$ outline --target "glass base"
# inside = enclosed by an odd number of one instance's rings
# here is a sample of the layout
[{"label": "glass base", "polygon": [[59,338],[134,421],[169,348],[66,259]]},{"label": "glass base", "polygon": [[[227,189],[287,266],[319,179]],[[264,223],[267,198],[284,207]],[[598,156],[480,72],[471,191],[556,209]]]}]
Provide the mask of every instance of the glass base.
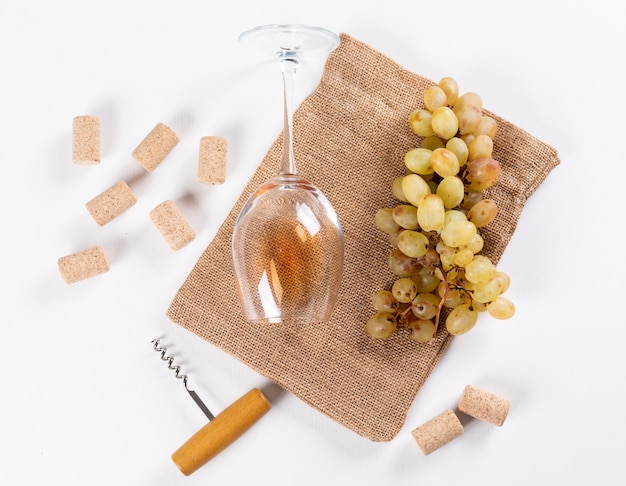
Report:
[{"label": "glass base", "polygon": [[288,52],[309,55],[326,55],[339,45],[340,39],[338,35],[324,28],[300,24],[274,24],[261,26],[245,31],[239,36],[238,41],[242,46],[249,46],[259,50],[274,54]]}]

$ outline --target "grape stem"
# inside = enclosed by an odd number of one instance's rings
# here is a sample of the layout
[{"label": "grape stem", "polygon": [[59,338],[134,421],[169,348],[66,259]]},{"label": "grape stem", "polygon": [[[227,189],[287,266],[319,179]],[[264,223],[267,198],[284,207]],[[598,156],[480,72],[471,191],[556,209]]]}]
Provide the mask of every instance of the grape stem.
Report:
[{"label": "grape stem", "polygon": [[407,323],[405,318],[411,311],[412,313],[412,305],[410,305],[400,312],[397,313],[397,322],[398,324],[403,326],[404,327],[408,327],[408,323]]},{"label": "grape stem", "polygon": [[442,271],[442,274],[444,278],[445,286],[445,291],[437,307],[437,310],[435,318],[433,337],[431,340],[432,341],[437,333],[440,320],[441,312],[446,299],[447,299],[449,291],[449,287],[447,277],[447,273]]}]

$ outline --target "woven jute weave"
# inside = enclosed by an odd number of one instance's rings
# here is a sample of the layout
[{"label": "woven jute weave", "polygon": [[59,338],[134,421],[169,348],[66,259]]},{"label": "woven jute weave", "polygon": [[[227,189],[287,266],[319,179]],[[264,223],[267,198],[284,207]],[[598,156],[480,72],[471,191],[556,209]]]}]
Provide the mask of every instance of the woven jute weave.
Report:
[{"label": "woven jute weave", "polygon": [[[253,325],[246,322],[238,305],[231,261],[231,234],[239,210],[254,190],[276,173],[281,147],[281,136],[274,142],[225,221],[201,256],[175,296],[167,312],[171,320],[234,356],[340,424],[373,441],[388,441],[396,436],[404,424],[408,410],[421,387],[439,361],[451,338],[442,327],[431,344],[412,343],[402,332],[387,340],[371,340],[364,331],[365,322],[372,313],[371,296],[376,290],[389,287],[395,279],[386,265],[390,249],[387,237],[374,227],[373,218],[377,209],[397,204],[390,191],[393,178],[404,173],[403,158],[406,151],[419,145],[420,140],[409,128],[407,120],[411,111],[422,106],[422,91],[435,82],[404,69],[394,61],[352,37],[342,34],[340,46],[329,56],[319,86],[299,107],[294,118],[295,153],[299,172],[322,190],[336,209],[344,229],[346,245],[344,276],[340,298],[330,322],[309,326]],[[499,121],[493,156],[503,165],[501,177],[488,196],[496,200],[500,209],[498,217],[483,233],[486,243],[484,253],[497,263],[514,232],[525,203],[559,161],[556,150],[503,119],[488,112]]]}]

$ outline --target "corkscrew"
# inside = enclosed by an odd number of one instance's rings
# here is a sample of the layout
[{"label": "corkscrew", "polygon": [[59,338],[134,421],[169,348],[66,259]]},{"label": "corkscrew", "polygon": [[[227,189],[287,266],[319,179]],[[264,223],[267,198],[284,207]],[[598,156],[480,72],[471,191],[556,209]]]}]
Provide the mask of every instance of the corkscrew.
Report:
[{"label": "corkscrew", "polygon": [[190,475],[227,447],[245,432],[264,415],[271,407],[270,402],[258,388],[253,388],[219,414],[215,416],[202,401],[195,391],[191,390],[188,385],[188,376],[181,372],[181,367],[174,364],[174,356],[167,356],[167,347],[159,347],[160,339],[153,339],[152,343],[155,351],[160,353],[161,360],[166,362],[170,370],[174,371],[175,377],[181,380],[187,392],[210,421],[198,431],[172,455],[172,459],[184,475]]},{"label": "corkscrew", "polygon": [[216,417],[213,414],[203,402],[194,390],[189,389],[188,384],[188,376],[181,373],[181,368],[179,365],[173,366],[174,359],[173,356],[166,356],[167,348],[163,347],[159,347],[160,340],[155,338],[152,342],[154,346],[154,350],[160,353],[161,359],[162,361],[166,361],[170,370],[173,370],[177,379],[181,379],[187,392],[207,417],[210,421]]}]

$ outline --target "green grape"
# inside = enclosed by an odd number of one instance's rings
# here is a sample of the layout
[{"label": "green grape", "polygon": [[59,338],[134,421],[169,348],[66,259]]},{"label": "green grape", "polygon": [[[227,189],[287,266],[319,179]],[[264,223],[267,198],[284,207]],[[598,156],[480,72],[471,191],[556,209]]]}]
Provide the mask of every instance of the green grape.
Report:
[{"label": "green grape", "polygon": [[483,199],[483,193],[479,190],[466,190],[464,198],[461,204],[461,208],[467,210],[471,209],[476,203]]},{"label": "green grape", "polygon": [[431,121],[432,128],[435,134],[445,140],[447,140],[455,136],[458,131],[458,120],[454,112],[448,106],[441,106],[433,111]]},{"label": "green grape", "polygon": [[427,253],[429,242],[427,237],[420,232],[413,230],[402,230],[398,236],[397,241],[398,249],[407,256],[414,258],[418,258],[423,256]]},{"label": "green grape", "polygon": [[387,235],[389,243],[392,248],[397,248],[397,238],[399,234],[399,232],[397,232],[388,234]]},{"label": "green grape", "polygon": [[446,94],[446,101],[448,106],[453,106],[456,101],[458,97],[459,90],[457,81],[451,77],[444,77],[439,81],[438,85]]},{"label": "green grape", "polygon": [[469,144],[475,139],[475,135],[473,134],[463,134],[458,136],[466,144],[469,148]]},{"label": "green grape", "polygon": [[393,208],[382,208],[377,211],[374,218],[376,227],[382,231],[389,234],[397,232],[402,228],[398,225],[393,218]]},{"label": "green grape", "polygon": [[511,318],[515,313],[515,306],[511,301],[504,297],[498,296],[494,301],[487,305],[487,310],[490,315],[494,318],[503,320]]},{"label": "green grape", "polygon": [[415,319],[410,322],[408,327],[409,331],[409,337],[414,341],[421,343],[425,343],[430,341],[434,336],[436,328],[434,324],[431,320],[423,319]]},{"label": "green grape", "polygon": [[492,117],[484,115],[481,119],[478,125],[473,133],[474,136],[478,136],[483,134],[489,136],[494,141],[497,131],[497,123]]},{"label": "green grape", "polygon": [[445,92],[441,87],[437,86],[431,86],[424,91],[423,98],[426,109],[432,112],[438,108],[447,105],[447,96]]},{"label": "green grape", "polygon": [[451,221],[443,227],[441,234],[441,238],[446,245],[456,248],[466,246],[473,239],[477,232],[476,226],[470,221],[456,220],[458,221]]},{"label": "green grape", "polygon": [[436,193],[443,201],[445,209],[450,209],[458,206],[463,201],[465,188],[462,179],[456,176],[447,176],[442,179],[437,186]]},{"label": "green grape", "polygon": [[493,301],[500,295],[501,291],[500,282],[495,276],[483,283],[475,283],[468,281],[465,288],[469,291],[473,300],[480,303],[488,303]]},{"label": "green grape", "polygon": [[499,280],[501,289],[500,292],[502,294],[506,292],[510,286],[510,278],[508,274],[504,272],[500,271],[497,271],[495,277]]},{"label": "green grape", "polygon": [[399,205],[394,208],[392,214],[394,220],[401,228],[406,229],[412,229],[414,230],[419,228],[417,217],[417,208],[412,205],[408,205]]},{"label": "green grape", "polygon": [[439,255],[435,249],[431,248],[429,248],[425,255],[421,258],[421,261],[424,266],[428,266],[433,267],[439,264],[440,260],[440,259]]},{"label": "green grape", "polygon": [[436,269],[437,276],[440,280],[445,281],[447,273],[454,265],[454,258],[456,251],[450,255],[440,255],[440,265]]},{"label": "green grape", "polygon": [[[450,269],[446,274],[446,280],[450,287],[455,287],[459,288],[464,286],[465,284],[464,274],[464,270],[457,267]],[[459,252],[455,252],[455,255]]]},{"label": "green grape", "polygon": [[414,148],[405,153],[404,160],[405,165],[411,172],[422,175],[433,174],[434,169],[431,163],[432,150],[425,148]]},{"label": "green grape", "polygon": [[444,147],[453,152],[456,156],[460,166],[465,165],[468,159],[469,151],[467,146],[465,142],[462,138],[457,137],[453,137],[448,140]]},{"label": "green grape", "polygon": [[440,257],[447,256],[453,257],[457,251],[455,247],[449,246],[442,240],[443,241],[439,241],[436,245],[435,248]]},{"label": "green grape", "polygon": [[443,201],[437,194],[427,194],[422,200],[417,209],[417,219],[420,227],[425,231],[440,231],[443,226],[445,215],[445,209]]},{"label": "green grape", "polygon": [[366,324],[366,333],[373,338],[380,339],[385,339],[391,336],[395,331],[397,327],[394,314],[389,312],[382,311],[377,313],[369,318]]},{"label": "green grape", "polygon": [[454,267],[454,260],[455,254],[453,255],[449,255],[441,256],[440,261],[441,259],[441,266],[443,270],[447,272],[448,271],[453,267]]},{"label": "green grape", "polygon": [[386,290],[379,290],[373,294],[372,299],[372,304],[375,310],[379,312],[384,311],[394,313],[397,311],[398,303],[395,299],[390,291]]},{"label": "green grape", "polygon": [[400,303],[408,303],[412,301],[417,294],[417,290],[415,282],[410,278],[399,278],[393,283],[392,287],[391,292],[396,301]]},{"label": "green grape", "polygon": [[482,111],[482,98],[477,93],[471,92],[466,92],[457,98],[453,106],[454,113],[456,113],[463,107],[468,105],[473,106],[477,108]]},{"label": "green grape", "polygon": [[478,229],[485,226],[493,221],[497,215],[498,209],[496,202],[490,199],[483,199],[475,204],[468,212],[467,216],[468,220],[474,223]]},{"label": "green grape", "polygon": [[476,324],[478,317],[478,311],[470,307],[469,304],[461,304],[450,312],[446,320],[446,328],[451,335],[461,335],[471,330]]},{"label": "green grape", "polygon": [[444,142],[438,137],[434,135],[433,136],[427,137],[426,137],[422,140],[421,147],[424,148],[431,150],[434,150],[438,148],[444,148],[445,146]]},{"label": "green grape", "polygon": [[427,137],[435,135],[435,133],[432,127],[432,113],[425,109],[420,109],[412,112],[409,116],[409,124],[412,130],[418,135],[423,137]]},{"label": "green grape", "polygon": [[490,303],[482,303],[472,300],[470,306],[478,312],[480,313],[485,312],[487,311],[487,307]]},{"label": "green grape", "polygon": [[443,306],[449,309],[453,309],[461,305],[465,304],[469,304],[470,300],[466,293],[456,288],[450,288],[449,285],[442,281],[439,286],[437,290],[437,294],[443,299]]},{"label": "green grape", "polygon": [[389,256],[388,262],[390,269],[396,276],[403,277],[408,277],[414,274],[417,267],[416,259],[407,256],[399,248],[394,248]]},{"label": "green grape", "polygon": [[392,193],[396,199],[397,199],[403,202],[408,202],[408,199],[406,198],[402,189],[402,181],[404,177],[405,176],[399,176],[395,178],[394,179],[392,183]]},{"label": "green grape", "polygon": [[416,318],[423,319],[433,319],[436,315],[441,298],[431,292],[421,292],[412,300],[411,309]]},{"label": "green grape", "polygon": [[475,255],[473,260],[465,266],[465,275],[468,280],[473,283],[485,283],[492,279],[498,271],[489,258],[483,255]]},{"label": "green grape", "polygon": [[488,135],[480,134],[482,135],[475,136],[474,140],[469,144],[468,149],[468,160],[473,160],[483,158],[491,158],[493,151],[493,141]]},{"label": "green grape", "polygon": [[457,175],[460,169],[460,164],[454,152],[445,148],[440,148],[433,151],[430,158],[430,163],[433,170],[441,177],[453,176]]},{"label": "green grape", "polygon": [[482,236],[477,231],[476,235],[465,245],[462,245],[462,248],[466,248],[472,251],[474,255],[478,254],[483,248],[484,244],[484,240]]},{"label": "green grape", "polygon": [[453,262],[455,266],[464,267],[473,260],[474,254],[469,248],[465,247],[460,249],[455,253]]},{"label": "green grape", "polygon": [[437,275],[436,275],[434,266],[426,265],[420,267],[411,275],[411,279],[415,282],[417,293],[426,293],[435,291],[439,286],[441,281]]},{"label": "green grape", "polygon": [[482,117],[482,112],[478,107],[467,104],[455,112],[458,119],[459,127],[459,133],[462,134],[474,133],[477,128]]},{"label": "green grape", "polygon": [[410,174],[403,177],[402,184],[402,190],[407,200],[412,204],[417,207],[426,194],[431,194],[431,189],[427,182],[418,174]]},{"label": "green grape", "polygon": [[444,227],[449,223],[453,221],[467,221],[467,217],[465,213],[462,211],[455,209],[449,209],[445,211],[444,223]]},{"label": "green grape", "polygon": [[498,178],[501,170],[500,164],[495,160],[491,158],[482,158],[472,160],[466,164],[467,173],[465,178],[469,181],[468,190],[478,191],[486,189],[494,185]]}]

